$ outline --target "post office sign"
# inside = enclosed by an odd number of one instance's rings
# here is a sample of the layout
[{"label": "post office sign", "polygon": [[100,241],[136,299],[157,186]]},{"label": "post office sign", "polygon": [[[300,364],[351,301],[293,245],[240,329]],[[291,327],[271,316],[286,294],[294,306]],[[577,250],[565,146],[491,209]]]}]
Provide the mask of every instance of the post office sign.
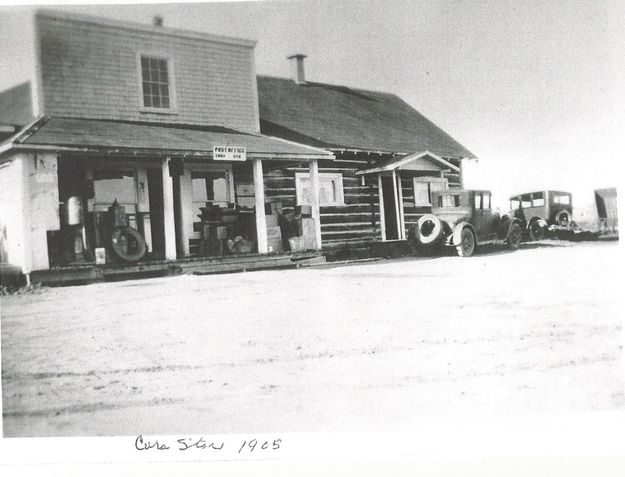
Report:
[{"label": "post office sign", "polygon": [[214,146],[213,151],[213,156],[214,160],[225,161],[246,161],[246,148],[237,146]]}]

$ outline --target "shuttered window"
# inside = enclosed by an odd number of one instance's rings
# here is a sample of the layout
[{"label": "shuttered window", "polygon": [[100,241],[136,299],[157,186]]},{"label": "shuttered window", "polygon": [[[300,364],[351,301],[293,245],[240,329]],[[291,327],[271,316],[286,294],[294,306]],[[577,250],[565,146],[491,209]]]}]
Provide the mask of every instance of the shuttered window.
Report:
[{"label": "shuttered window", "polygon": [[[343,205],[344,201],[343,191],[342,174],[338,173],[319,173],[319,192],[320,206],[336,206]],[[296,192],[298,205],[311,205],[311,185],[310,174],[306,173],[296,173]]]},{"label": "shuttered window", "polygon": [[447,189],[447,180],[442,178],[430,177],[416,177],[412,180],[414,181],[415,206],[420,207],[427,206],[431,206],[432,194],[433,191],[438,191]]},{"label": "shuttered window", "polygon": [[143,102],[143,106],[147,108],[169,109],[173,106],[170,75],[170,67],[168,59],[144,55],[140,55]]}]

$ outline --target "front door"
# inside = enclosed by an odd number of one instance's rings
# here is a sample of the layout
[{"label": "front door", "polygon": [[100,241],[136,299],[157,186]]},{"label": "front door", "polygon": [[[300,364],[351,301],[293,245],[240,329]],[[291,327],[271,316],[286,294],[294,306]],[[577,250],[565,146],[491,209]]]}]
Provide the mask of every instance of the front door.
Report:
[{"label": "front door", "polygon": [[386,240],[395,240],[399,239],[398,221],[396,188],[393,180],[393,176],[381,176],[381,185],[383,201],[385,232],[386,230]]}]

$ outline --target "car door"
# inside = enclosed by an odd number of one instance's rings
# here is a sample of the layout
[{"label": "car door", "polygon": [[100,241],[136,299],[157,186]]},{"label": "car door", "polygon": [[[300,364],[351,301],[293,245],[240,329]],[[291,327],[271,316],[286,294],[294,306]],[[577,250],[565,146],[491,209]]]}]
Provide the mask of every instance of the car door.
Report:
[{"label": "car door", "polygon": [[478,242],[485,241],[484,234],[484,212],[482,208],[482,193],[477,191],[473,193],[473,203],[471,204],[473,209],[473,214],[472,223],[475,229],[477,236]]},{"label": "car door", "polygon": [[482,227],[484,240],[492,240],[496,238],[498,228],[499,224],[498,225],[499,214],[492,212],[491,195],[489,192],[482,192],[482,198],[481,202],[482,208]]}]

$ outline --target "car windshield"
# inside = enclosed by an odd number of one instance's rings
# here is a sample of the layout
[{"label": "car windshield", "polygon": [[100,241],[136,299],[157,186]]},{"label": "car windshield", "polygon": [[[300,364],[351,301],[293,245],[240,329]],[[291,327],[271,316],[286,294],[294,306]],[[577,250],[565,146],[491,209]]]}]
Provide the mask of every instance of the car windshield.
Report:
[{"label": "car windshield", "polygon": [[460,207],[460,196],[456,194],[446,194],[438,196],[438,207]]}]

